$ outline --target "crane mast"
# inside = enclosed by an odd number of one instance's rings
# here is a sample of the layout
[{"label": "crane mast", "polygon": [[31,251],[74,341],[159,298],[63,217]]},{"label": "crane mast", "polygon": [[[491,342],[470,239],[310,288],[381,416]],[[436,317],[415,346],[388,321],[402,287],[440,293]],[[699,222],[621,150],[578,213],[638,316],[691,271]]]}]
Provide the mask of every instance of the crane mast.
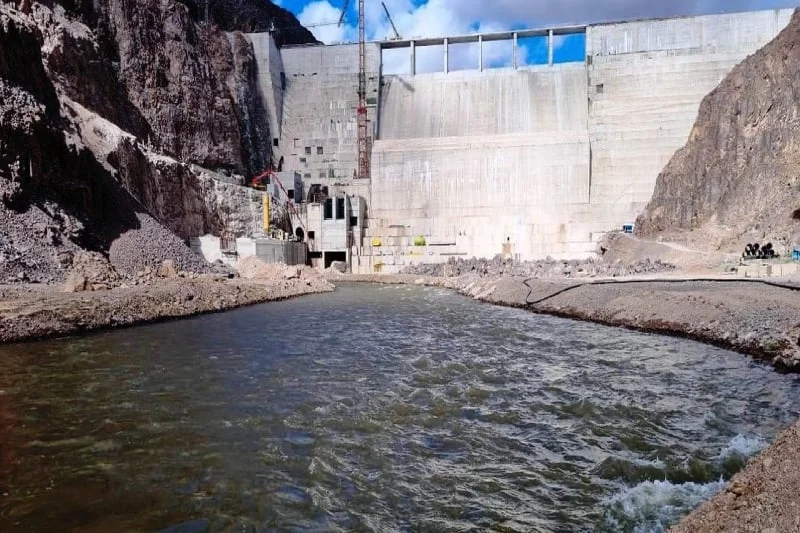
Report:
[{"label": "crane mast", "polygon": [[358,168],[357,177],[363,179],[370,179],[369,145],[366,92],[367,92],[366,65],[365,15],[364,10],[365,0],[359,0],[358,11],[359,39],[359,67],[358,90],[357,126],[358,130]]}]

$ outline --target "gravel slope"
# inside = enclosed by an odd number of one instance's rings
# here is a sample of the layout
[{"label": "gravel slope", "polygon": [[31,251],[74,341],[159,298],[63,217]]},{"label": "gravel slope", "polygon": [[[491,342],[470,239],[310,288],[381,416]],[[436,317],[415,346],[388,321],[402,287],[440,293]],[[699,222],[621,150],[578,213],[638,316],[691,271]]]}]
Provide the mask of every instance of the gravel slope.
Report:
[{"label": "gravel slope", "polygon": [[304,272],[292,279],[260,280],[224,279],[210,275],[191,278],[181,278],[157,281],[151,284],[103,291],[72,293],[63,293],[53,286],[0,286],[0,343],[40,339],[88,332],[113,327],[128,326],[232,309],[237,307],[309,294],[333,291],[333,286],[318,276]]}]

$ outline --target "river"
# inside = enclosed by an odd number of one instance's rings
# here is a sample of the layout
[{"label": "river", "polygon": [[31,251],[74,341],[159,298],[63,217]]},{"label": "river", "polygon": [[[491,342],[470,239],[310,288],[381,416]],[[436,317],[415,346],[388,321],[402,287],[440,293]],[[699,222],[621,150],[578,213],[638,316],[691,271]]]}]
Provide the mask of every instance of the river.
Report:
[{"label": "river", "polygon": [[799,416],[800,381],[753,363],[747,357],[686,340],[637,333],[482,304],[439,288],[351,285],[327,293],[181,321],[107,332],[79,338],[0,346],[0,531],[166,531],[171,533],[213,531],[661,531],[710,496],[754,454]]}]

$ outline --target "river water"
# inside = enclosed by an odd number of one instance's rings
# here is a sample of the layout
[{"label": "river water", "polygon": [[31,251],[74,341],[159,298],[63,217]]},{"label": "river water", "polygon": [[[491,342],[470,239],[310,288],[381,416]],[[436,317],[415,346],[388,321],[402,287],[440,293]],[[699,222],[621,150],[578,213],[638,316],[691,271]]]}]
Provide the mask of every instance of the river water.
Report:
[{"label": "river water", "polygon": [[660,531],[713,494],[741,465],[798,416],[799,380],[752,363],[747,357],[684,340],[641,334],[486,305],[438,288],[343,286],[335,292],[170,323],[115,331],[79,338],[0,347],[0,530],[5,531],[380,531]]}]

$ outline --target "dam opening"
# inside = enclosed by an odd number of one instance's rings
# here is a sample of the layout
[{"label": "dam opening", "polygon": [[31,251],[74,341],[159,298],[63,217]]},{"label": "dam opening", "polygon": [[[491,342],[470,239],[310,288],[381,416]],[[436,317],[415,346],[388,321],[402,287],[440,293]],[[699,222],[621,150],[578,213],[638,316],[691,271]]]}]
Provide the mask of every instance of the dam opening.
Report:
[{"label": "dam opening", "polygon": [[745,461],[800,415],[797,377],[778,374],[739,355],[684,340],[630,332],[482,304],[442,289],[344,284],[331,294],[306,297],[177,322],[113,331],[85,337],[0,347],[0,530],[48,530],[55,523],[64,531],[145,530],[149,531],[294,530],[335,531],[483,530],[526,531],[661,531],[716,492]]}]

